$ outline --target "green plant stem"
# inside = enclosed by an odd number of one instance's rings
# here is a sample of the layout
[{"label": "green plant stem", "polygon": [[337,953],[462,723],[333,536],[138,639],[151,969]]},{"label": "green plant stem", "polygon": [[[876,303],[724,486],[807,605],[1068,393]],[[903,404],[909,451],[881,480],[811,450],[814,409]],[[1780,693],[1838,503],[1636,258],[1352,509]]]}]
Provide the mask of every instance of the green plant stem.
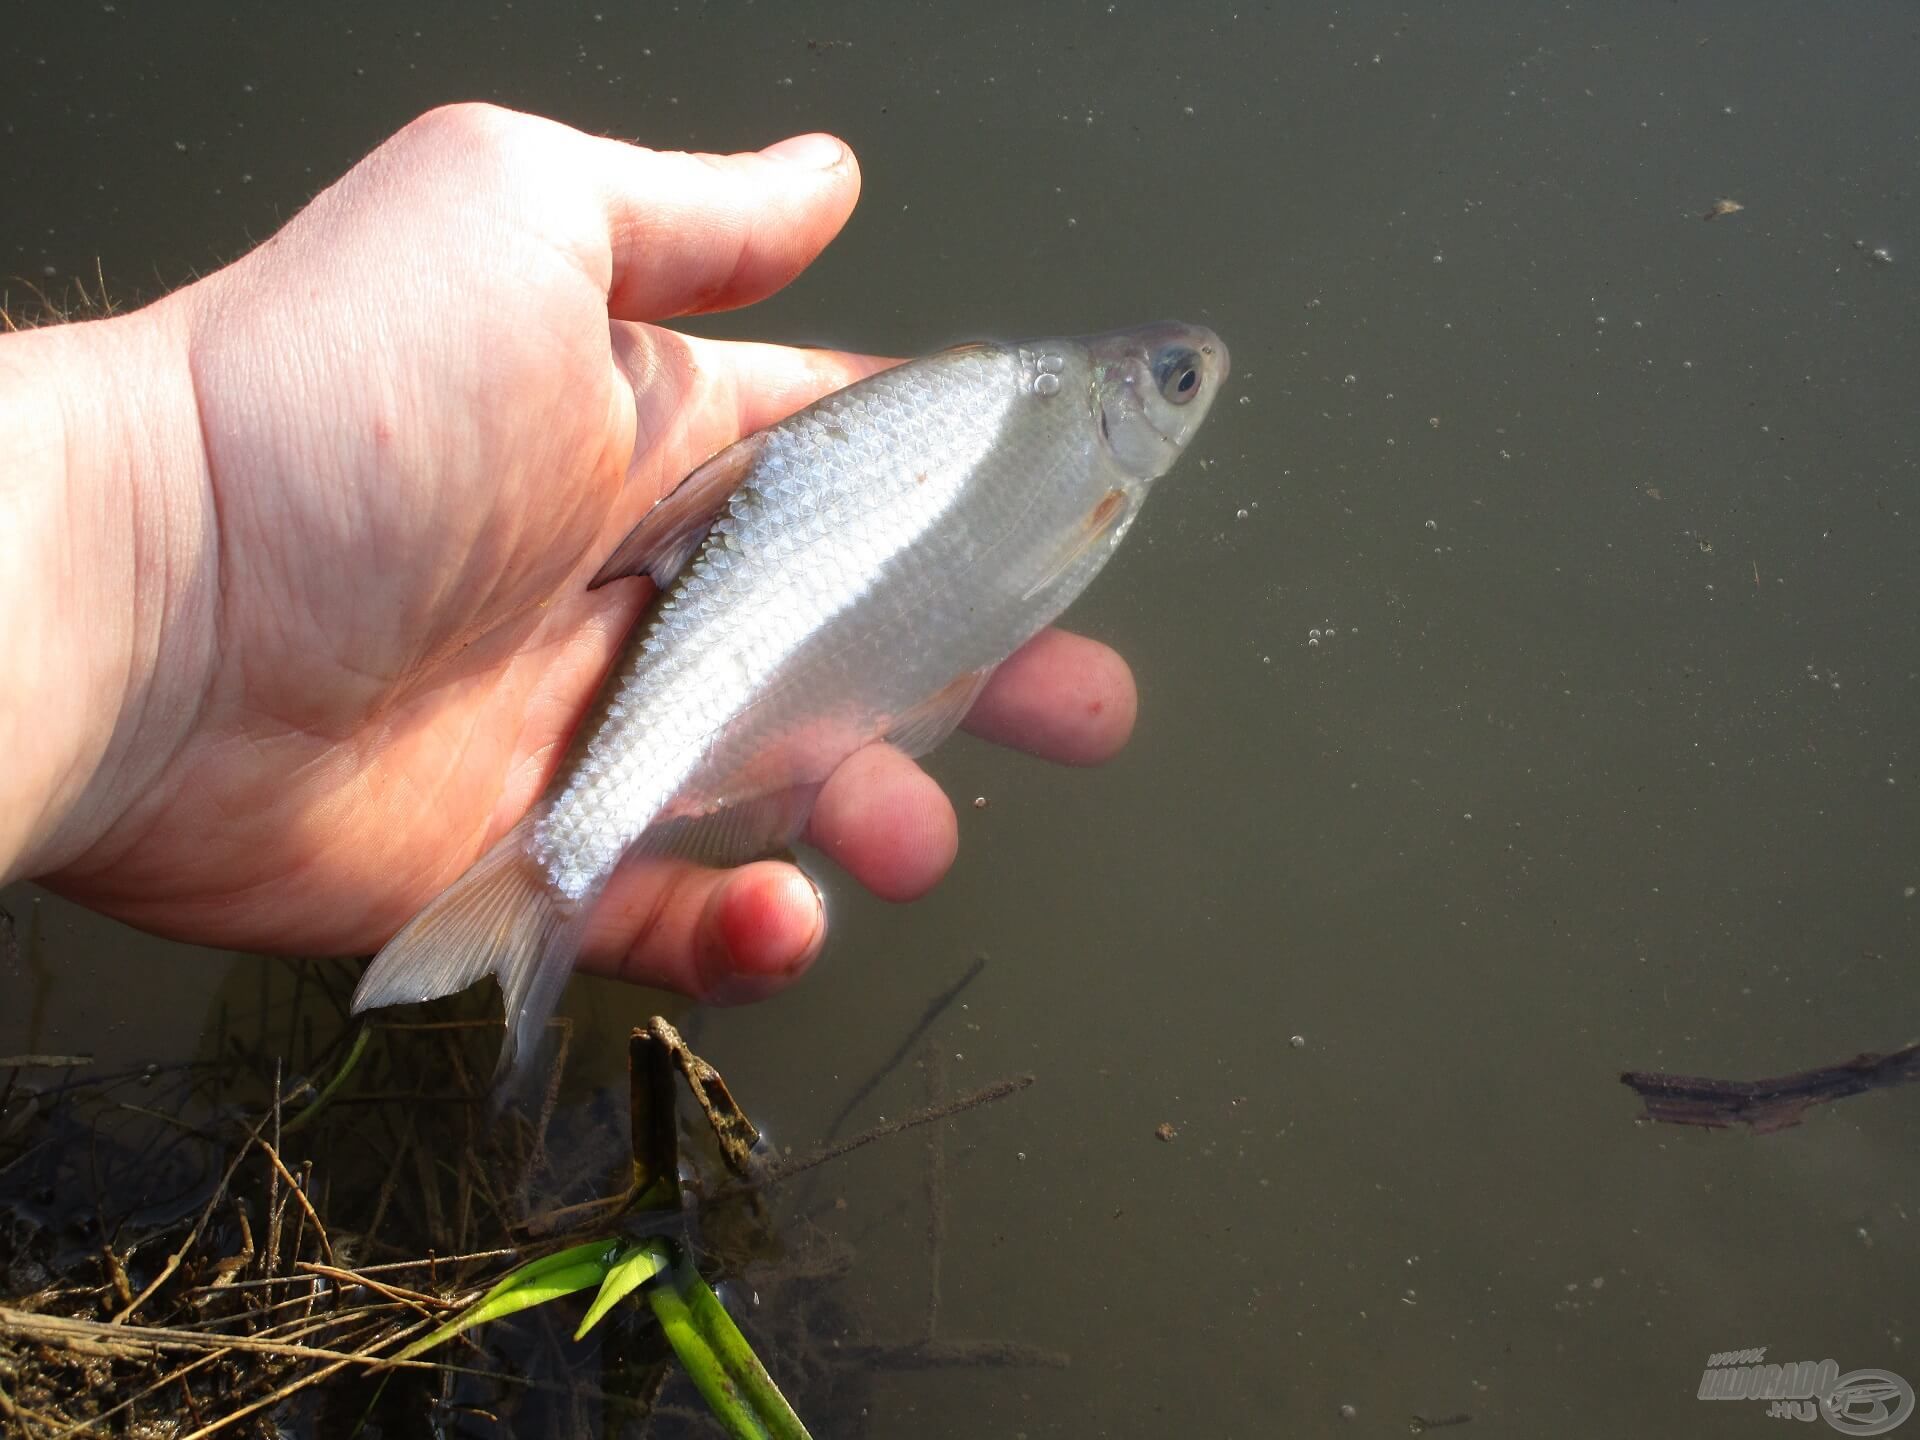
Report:
[{"label": "green plant stem", "polygon": [[808,1432],[714,1293],[684,1254],[665,1280],[646,1293],[672,1345],[714,1411],[741,1440],[811,1440]]},{"label": "green plant stem", "polygon": [[281,1136],[293,1134],[313,1119],[331,1099],[357,1066],[370,1039],[373,1027],[363,1022],[357,1032],[348,1053],[334,1074],[312,1102],[283,1126]]}]

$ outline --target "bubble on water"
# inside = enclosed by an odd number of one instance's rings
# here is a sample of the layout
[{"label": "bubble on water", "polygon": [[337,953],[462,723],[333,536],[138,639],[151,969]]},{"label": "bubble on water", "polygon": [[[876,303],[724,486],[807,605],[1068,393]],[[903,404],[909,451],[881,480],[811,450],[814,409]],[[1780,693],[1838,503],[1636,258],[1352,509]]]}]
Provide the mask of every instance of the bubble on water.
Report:
[{"label": "bubble on water", "polygon": [[1034,393],[1044,397],[1049,397],[1058,393],[1061,388],[1061,381],[1059,376],[1051,373],[1042,373],[1035,377],[1032,386]]},{"label": "bubble on water", "polygon": [[1350,1421],[1356,1419],[1358,1414],[1357,1408],[1350,1403],[1344,1403],[1337,1408],[1340,1418]]},{"label": "bubble on water", "polygon": [[1308,637],[1310,641],[1316,641],[1320,638],[1322,633],[1319,628],[1311,628],[1308,633]]},{"label": "bubble on water", "polygon": [[1288,1043],[1291,1048],[1300,1049],[1305,1047],[1306,1041],[1304,1035],[1299,1034],[1295,1034],[1289,1037]]},{"label": "bubble on water", "polygon": [[1248,519],[1250,513],[1247,508],[1242,507],[1237,509],[1235,519],[1242,521]]},{"label": "bubble on water", "polygon": [[1424,528],[1429,531],[1437,531],[1437,520],[1433,519],[1427,519],[1424,523]]},{"label": "bubble on water", "polygon": [[1251,397],[1243,395],[1238,398],[1238,403],[1243,406],[1249,404]]},{"label": "bubble on water", "polygon": [[1357,375],[1350,373],[1344,376],[1342,382],[1344,386],[1351,387],[1357,384]]},{"label": "bubble on water", "polygon": [[1320,644],[1319,637],[1316,635],[1308,637],[1307,644],[1309,648],[1318,648]]}]

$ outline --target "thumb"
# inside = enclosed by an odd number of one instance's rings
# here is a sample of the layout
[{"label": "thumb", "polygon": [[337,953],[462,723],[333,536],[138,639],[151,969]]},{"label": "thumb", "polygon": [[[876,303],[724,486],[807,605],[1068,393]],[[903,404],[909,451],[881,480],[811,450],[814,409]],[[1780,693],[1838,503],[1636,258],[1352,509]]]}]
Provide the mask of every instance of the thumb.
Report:
[{"label": "thumb", "polygon": [[798,275],[843,227],[859,195],[859,165],[846,144],[824,133],[790,138],[759,152],[723,156],[655,151],[611,140],[595,140],[608,149],[606,208],[613,263],[607,310],[616,319],[647,320],[740,307],[774,293]]}]

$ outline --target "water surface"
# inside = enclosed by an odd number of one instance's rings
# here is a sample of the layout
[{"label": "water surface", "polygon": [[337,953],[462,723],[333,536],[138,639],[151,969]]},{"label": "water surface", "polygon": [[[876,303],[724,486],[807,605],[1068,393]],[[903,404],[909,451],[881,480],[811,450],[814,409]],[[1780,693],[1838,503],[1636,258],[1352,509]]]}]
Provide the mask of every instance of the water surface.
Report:
[{"label": "water surface", "polygon": [[[13,6],[2,34],[0,271],[55,290],[98,266],[116,294],[152,294],[243,251],[395,126],[438,101],[483,97],[660,146],[731,149],[825,127],[860,153],[865,197],[845,236],[785,295],[703,331],[911,353],[967,336],[1095,330],[1171,313],[1215,326],[1234,348],[1232,393],[1073,621],[1126,651],[1143,687],[1137,741],[1103,772],[1061,772],[961,739],[931,762],[962,802],[963,858],[933,899],[893,910],[827,872],[836,936],[816,974],[786,998],[702,1020],[701,1045],[780,1140],[806,1145],[976,954],[989,964],[937,1031],[956,1086],[1032,1070],[1033,1089],[954,1123],[942,1329],[1070,1352],[1071,1369],[880,1376],[868,1416],[874,1435],[1404,1434],[1411,1417],[1473,1416],[1463,1435],[1755,1434],[1766,1407],[1694,1398],[1707,1355],[1739,1347],[1920,1377],[1914,1346],[1920,1091],[1848,1099],[1770,1137],[1644,1127],[1616,1072],[1637,1067],[1754,1079],[1915,1041],[1920,418],[1920,33],[1907,6],[1708,6],[620,5]],[[190,1056],[217,1006],[256,993],[259,962],[158,944],[18,889],[8,907],[41,916],[43,970],[0,976],[0,1050],[85,1050],[111,1061]],[[920,1148],[866,1151],[817,1222],[858,1248],[851,1297],[874,1328],[911,1330],[926,1305]],[[662,998],[579,982],[582,1083],[618,1075],[621,1036]],[[911,1065],[865,1102],[865,1121],[921,1102]]]}]

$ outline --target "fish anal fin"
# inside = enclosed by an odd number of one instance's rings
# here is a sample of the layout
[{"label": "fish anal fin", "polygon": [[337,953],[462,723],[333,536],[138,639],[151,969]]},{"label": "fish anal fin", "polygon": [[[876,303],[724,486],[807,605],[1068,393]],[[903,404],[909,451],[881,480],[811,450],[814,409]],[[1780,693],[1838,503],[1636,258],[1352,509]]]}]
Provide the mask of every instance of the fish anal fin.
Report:
[{"label": "fish anal fin", "polygon": [[623,539],[589,583],[590,590],[629,576],[648,575],[662,590],[672,582],[697,549],[728,502],[753,469],[766,442],[765,432],[755,432],[721,451],[690,473],[671,493],[659,500]]},{"label": "fish anal fin", "polygon": [[785,787],[742,798],[722,797],[695,811],[662,819],[649,828],[629,852],[629,858],[673,858],[724,869],[781,851],[791,845],[805,827],[820,787],[816,783]]},{"label": "fish anal fin", "polygon": [[1022,600],[1031,600],[1066,574],[1082,557],[1112,534],[1124,521],[1130,509],[1130,501],[1126,490],[1115,488],[1108,491],[1088,513],[1048,570],[1023,593]]},{"label": "fish anal fin", "polygon": [[591,901],[569,902],[552,889],[525,844],[532,816],[522,820],[394,936],[373,959],[354,992],[352,1012],[434,999],[460,991],[492,973],[502,990],[508,1028],[498,1073],[523,1069],[537,1050],[537,1042],[577,958]]},{"label": "fish anal fin", "polygon": [[994,667],[989,666],[980,670],[964,672],[892,721],[883,737],[910,757],[924,756],[949,737],[965,716],[991,677]]}]

